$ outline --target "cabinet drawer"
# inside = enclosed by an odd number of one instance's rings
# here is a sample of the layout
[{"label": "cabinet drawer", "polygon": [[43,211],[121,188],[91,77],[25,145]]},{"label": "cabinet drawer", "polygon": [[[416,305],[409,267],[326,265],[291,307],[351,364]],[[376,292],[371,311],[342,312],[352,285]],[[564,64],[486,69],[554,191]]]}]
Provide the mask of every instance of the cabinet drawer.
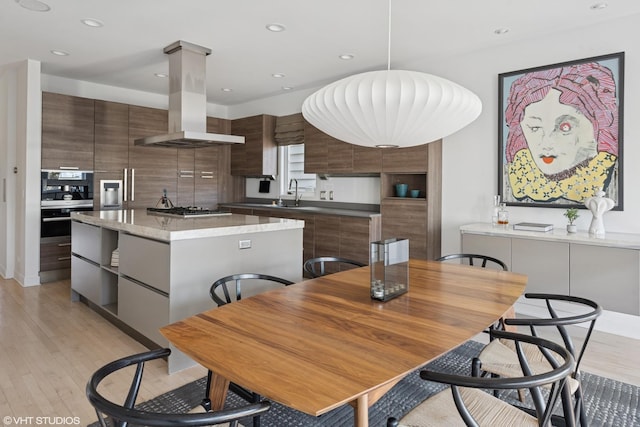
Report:
[{"label": "cabinet drawer", "polygon": [[100,227],[87,224],[76,221],[72,221],[72,234],[71,238],[72,246],[72,252],[90,260],[98,264],[101,262],[101,231]]},{"label": "cabinet drawer", "polygon": [[47,271],[70,268],[71,264],[71,248],[70,237],[63,240],[54,242],[41,243],[40,248],[40,271]]},{"label": "cabinet drawer", "polygon": [[169,266],[170,262],[170,249],[169,244],[121,233],[119,241],[119,271],[120,273],[166,293],[170,293],[170,270]]},{"label": "cabinet drawer", "polygon": [[640,315],[640,251],[633,249],[616,248],[575,244],[571,244],[570,277],[570,294],[594,300],[601,304],[604,309],[635,315]]},{"label": "cabinet drawer", "polygon": [[118,315],[120,319],[137,331],[157,344],[164,346],[168,345],[167,340],[160,334],[159,329],[163,326],[169,324],[169,299],[165,296],[125,278],[121,276],[118,283]]},{"label": "cabinet drawer", "polygon": [[101,271],[100,267],[80,258],[76,256],[72,256],[71,263],[71,288],[95,304],[101,305]]}]

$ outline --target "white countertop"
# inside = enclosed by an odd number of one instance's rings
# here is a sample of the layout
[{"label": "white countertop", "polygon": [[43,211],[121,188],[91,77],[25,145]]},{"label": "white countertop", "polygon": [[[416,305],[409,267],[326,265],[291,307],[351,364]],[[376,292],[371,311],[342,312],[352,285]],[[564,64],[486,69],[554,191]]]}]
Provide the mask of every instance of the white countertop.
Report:
[{"label": "white countertop", "polygon": [[461,226],[460,233],[466,233],[493,236],[524,238],[530,239],[585,244],[598,246],[615,247],[630,249],[640,249],[640,234],[618,233],[606,233],[604,238],[592,236],[585,229],[576,233],[568,233],[565,228],[555,228],[547,232],[514,230],[512,225],[505,226],[494,226],[489,223],[475,223]]},{"label": "white countertop", "polygon": [[131,209],[129,210],[114,210],[79,212],[71,212],[71,218],[80,222],[117,230],[125,231],[135,235],[163,241],[169,241],[244,234],[251,233],[303,228],[305,222],[301,220],[263,217],[236,214],[210,217],[188,218],[177,218],[150,214],[144,209]]}]

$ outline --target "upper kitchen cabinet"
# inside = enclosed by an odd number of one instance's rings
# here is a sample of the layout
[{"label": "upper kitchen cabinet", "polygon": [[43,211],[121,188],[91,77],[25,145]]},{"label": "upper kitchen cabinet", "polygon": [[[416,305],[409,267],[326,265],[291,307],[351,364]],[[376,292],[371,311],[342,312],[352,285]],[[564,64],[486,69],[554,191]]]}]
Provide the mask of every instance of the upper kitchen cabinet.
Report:
[{"label": "upper kitchen cabinet", "polygon": [[[100,191],[94,191],[94,208],[99,210],[102,202],[102,193],[100,185],[102,180],[115,180],[124,181],[125,174],[128,170],[129,144],[128,134],[129,120],[129,108],[127,104],[95,100],[95,154],[94,161],[95,165],[94,182],[94,187]],[[125,200],[123,207],[127,208]]]},{"label": "upper kitchen cabinet", "polygon": [[66,169],[94,171],[94,102],[95,100],[46,92],[42,93],[42,169]]},{"label": "upper kitchen cabinet", "polygon": [[332,137],[321,131],[306,121],[304,121],[305,165],[305,173],[330,174],[380,173],[382,165],[382,149],[363,147],[347,143]]},{"label": "upper kitchen cabinet", "polygon": [[135,140],[144,137],[167,133],[168,126],[168,112],[164,110],[130,105],[129,110],[129,169],[128,184],[129,188],[124,190],[129,191],[129,208],[145,208],[155,206],[166,189],[168,197],[175,203],[177,199],[177,181],[176,172],[178,168],[177,161],[177,148],[165,147],[141,146],[133,144]]},{"label": "upper kitchen cabinet", "polygon": [[[230,149],[230,145],[214,145],[190,149],[178,149],[178,183],[177,206],[196,206],[209,209],[216,209],[218,203],[225,200],[223,189],[230,176],[230,170],[229,157],[227,153]],[[211,133],[230,134],[230,121],[226,119],[207,117],[207,132]]]},{"label": "upper kitchen cabinet", "polygon": [[[382,149],[382,172],[428,172],[428,147],[432,144],[426,144],[417,146],[404,148],[400,148]],[[438,144],[440,142],[433,142]]]},{"label": "upper kitchen cabinet", "polygon": [[256,177],[277,175],[277,146],[274,139],[274,134],[276,117],[268,115],[259,115],[240,119],[232,120],[231,125],[231,134],[245,137],[245,144],[235,144],[231,146],[231,174],[235,176]]},{"label": "upper kitchen cabinet", "polygon": [[120,171],[128,167],[129,147],[129,106],[126,104],[97,100],[95,102],[95,172],[103,172]]}]

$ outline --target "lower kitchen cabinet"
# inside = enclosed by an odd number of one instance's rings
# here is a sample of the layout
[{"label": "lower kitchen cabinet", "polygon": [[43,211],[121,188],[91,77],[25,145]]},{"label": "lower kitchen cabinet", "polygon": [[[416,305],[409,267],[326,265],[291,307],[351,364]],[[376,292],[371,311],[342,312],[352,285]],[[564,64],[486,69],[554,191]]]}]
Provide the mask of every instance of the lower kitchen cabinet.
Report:
[{"label": "lower kitchen cabinet", "polygon": [[461,227],[462,252],[477,253],[495,257],[506,263],[510,271],[528,275],[527,292],[552,293],[571,295],[592,299],[600,304],[606,310],[635,315],[640,315],[640,236],[612,233],[608,233],[605,239],[590,238],[585,231],[569,236],[565,231],[555,230],[547,233],[533,232],[520,232],[515,230],[496,228],[488,224],[474,224]]},{"label": "lower kitchen cabinet", "polygon": [[71,238],[68,236],[63,236],[61,237],[56,237],[42,238],[40,246],[40,271],[43,272],[66,269],[70,269],[71,255]]},{"label": "lower kitchen cabinet", "polygon": [[170,324],[169,315],[169,297],[152,287],[136,282],[125,277],[120,277],[118,284],[118,298],[119,304],[118,311],[118,315],[121,320],[134,329],[157,344],[164,346],[168,346],[167,340],[160,333],[158,327]]}]

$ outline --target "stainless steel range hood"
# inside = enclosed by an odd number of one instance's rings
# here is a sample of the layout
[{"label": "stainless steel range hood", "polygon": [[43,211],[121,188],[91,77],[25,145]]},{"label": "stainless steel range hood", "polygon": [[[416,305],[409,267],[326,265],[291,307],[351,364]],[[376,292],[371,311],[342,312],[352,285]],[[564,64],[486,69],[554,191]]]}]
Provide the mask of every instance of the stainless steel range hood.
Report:
[{"label": "stainless steel range hood", "polygon": [[164,48],[164,53],[169,54],[169,75],[170,83],[169,106],[169,128],[167,134],[152,136],[135,140],[134,145],[188,148],[203,147],[220,144],[240,144],[245,142],[245,137],[224,134],[206,133],[206,56],[210,54],[212,50],[197,45],[182,41],[178,41]]}]

